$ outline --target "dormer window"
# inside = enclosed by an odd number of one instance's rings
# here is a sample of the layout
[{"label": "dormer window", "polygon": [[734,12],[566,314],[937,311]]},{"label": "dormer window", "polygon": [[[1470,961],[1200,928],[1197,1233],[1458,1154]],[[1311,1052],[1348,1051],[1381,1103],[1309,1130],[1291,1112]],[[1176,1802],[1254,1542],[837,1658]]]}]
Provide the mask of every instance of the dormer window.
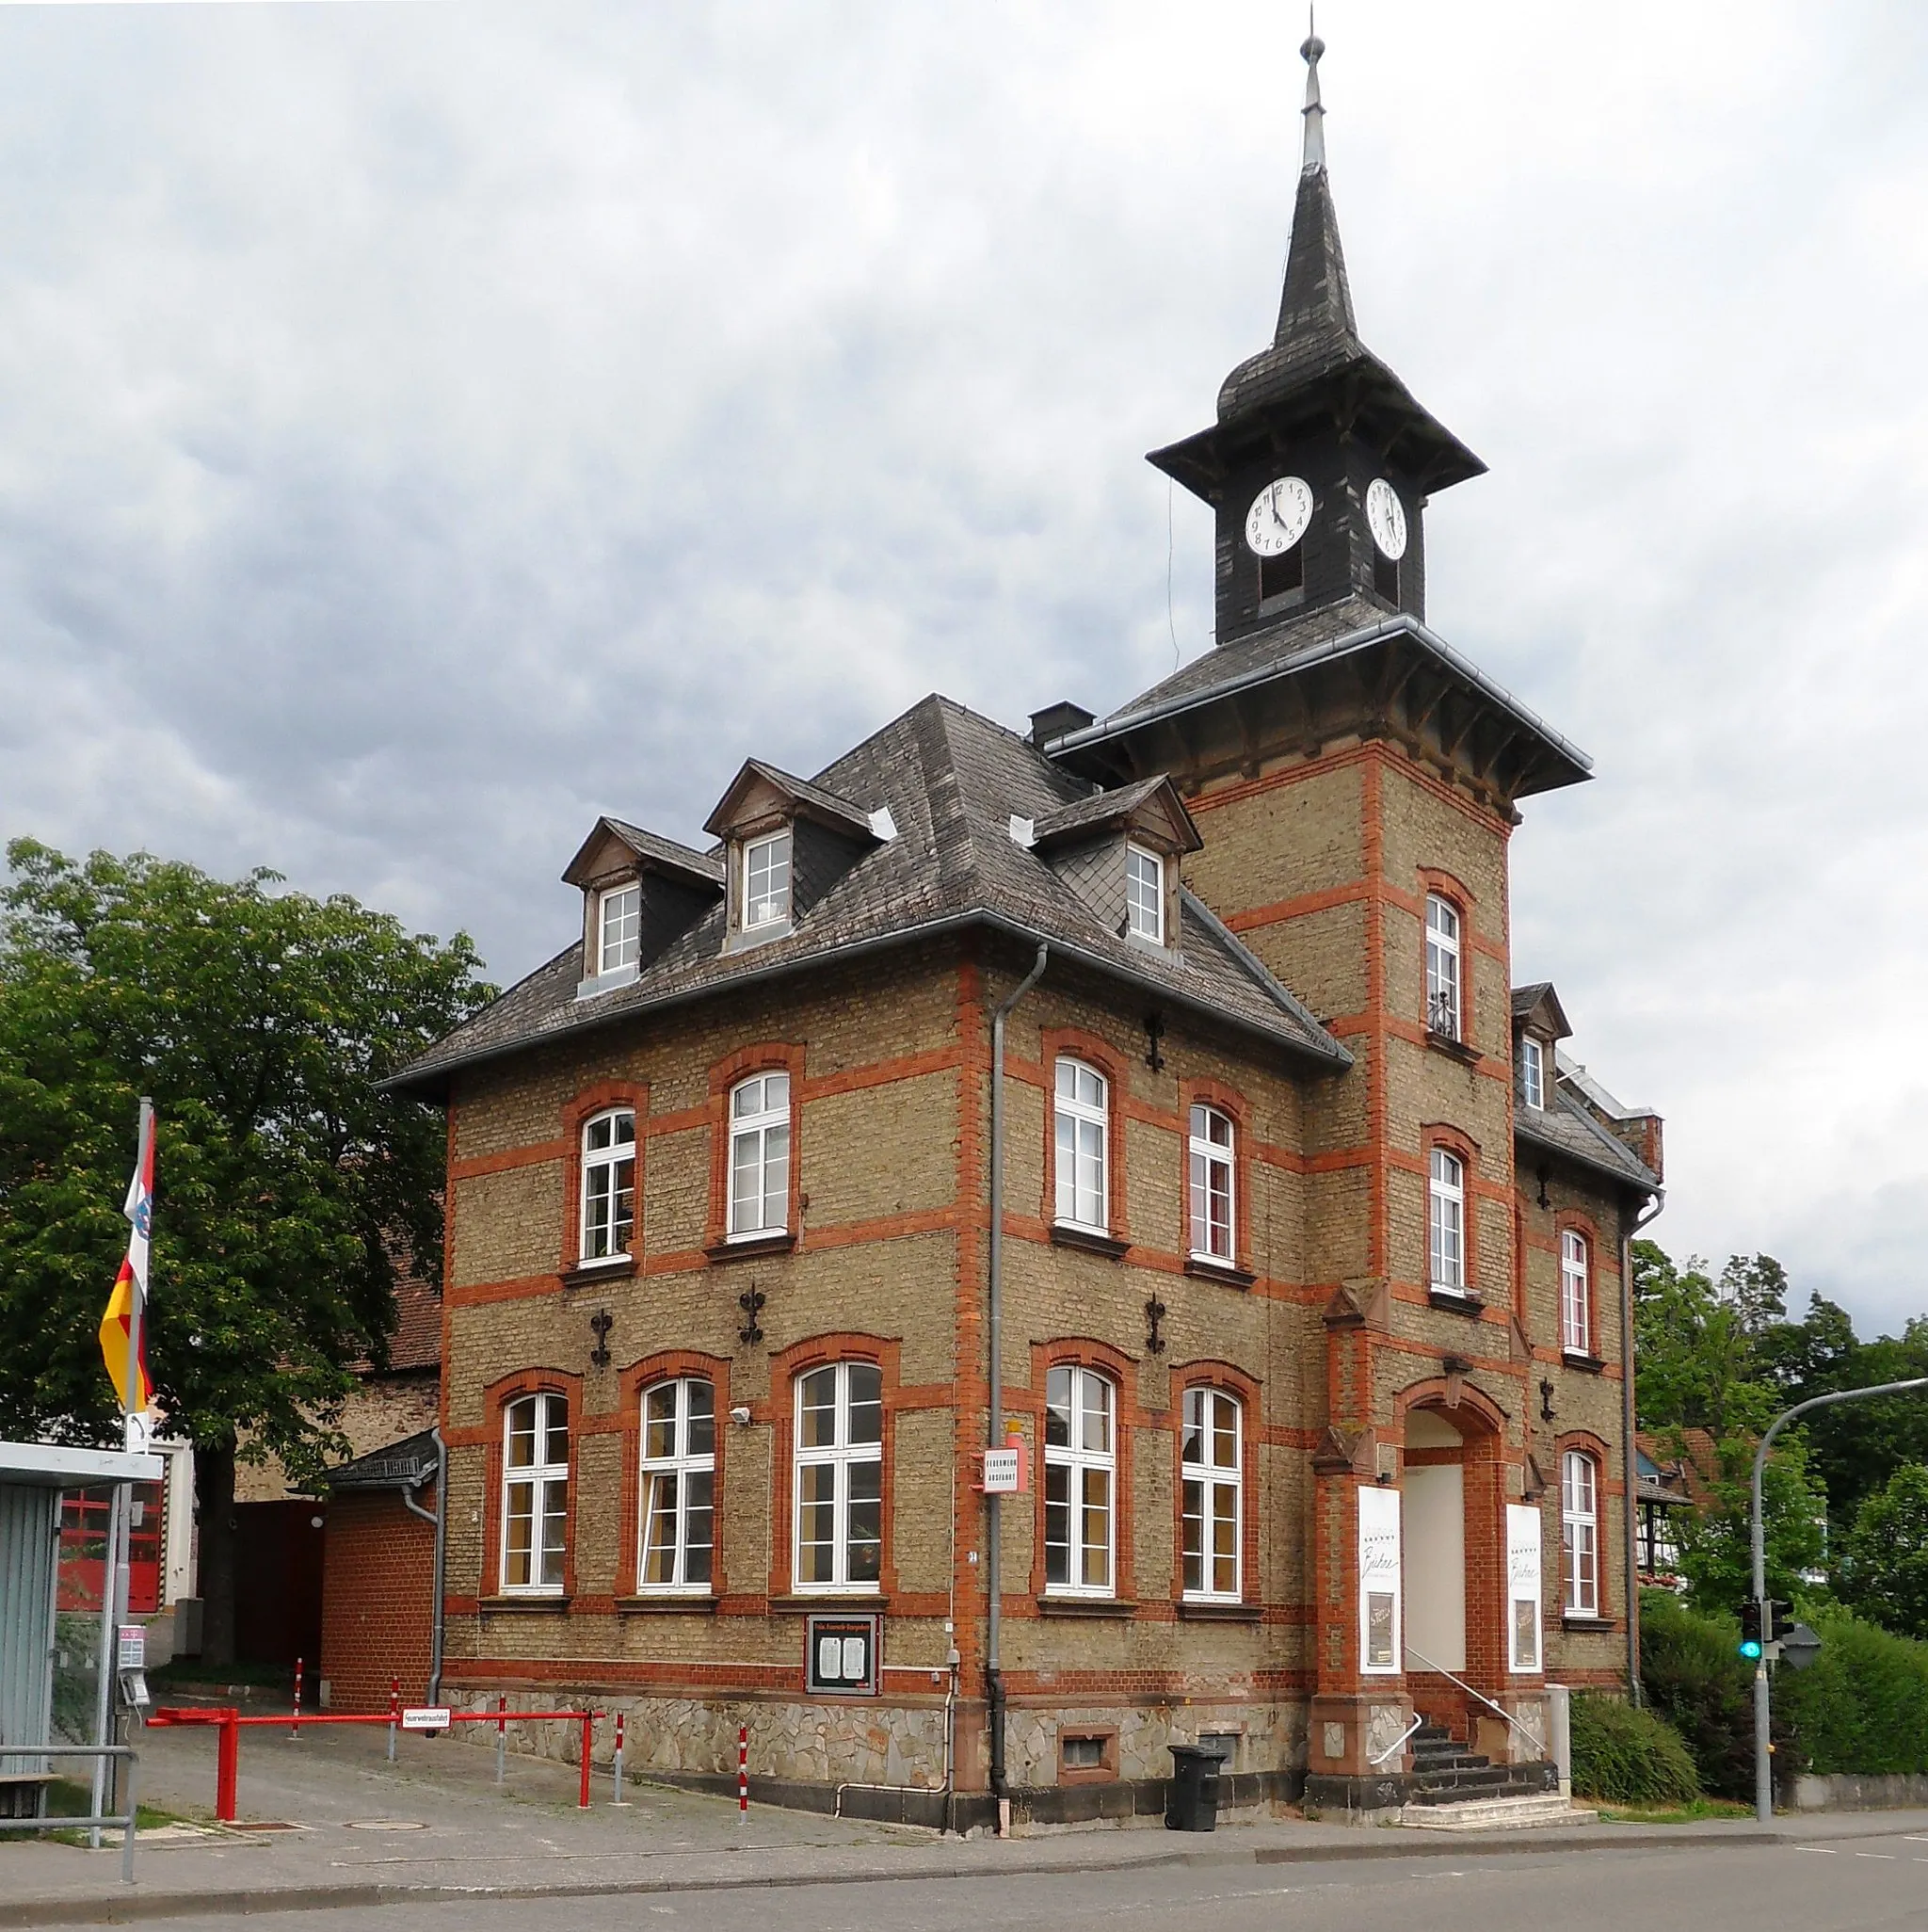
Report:
[{"label": "dormer window", "polygon": [[598,974],[607,974],[636,965],[639,958],[641,894],[640,884],[633,882],[602,892],[598,903],[599,945],[598,950]]},{"label": "dormer window", "polygon": [[745,843],[743,861],[743,894],[742,927],[747,932],[788,923],[791,915],[792,832],[789,828]]},{"label": "dormer window", "polygon": [[1541,1042],[1530,1036],[1522,1036],[1520,1049],[1522,1100],[1527,1106],[1538,1110],[1545,1107],[1544,1055]]},{"label": "dormer window", "polygon": [[1128,845],[1126,854],[1127,930],[1132,937],[1163,945],[1165,939],[1165,899],[1164,859],[1137,845]]}]

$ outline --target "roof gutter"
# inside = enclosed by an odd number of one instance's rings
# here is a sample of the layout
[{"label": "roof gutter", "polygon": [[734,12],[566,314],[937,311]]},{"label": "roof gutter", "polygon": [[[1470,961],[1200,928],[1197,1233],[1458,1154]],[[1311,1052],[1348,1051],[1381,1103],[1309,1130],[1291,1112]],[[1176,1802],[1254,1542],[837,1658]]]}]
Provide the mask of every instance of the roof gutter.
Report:
[{"label": "roof gutter", "polygon": [[[1035,945],[1046,942],[1062,958],[1075,959],[1101,974],[1154,993],[1174,1006],[1239,1029],[1338,1071],[1354,1064],[1350,1051],[1321,1029],[1316,1039],[1301,1039],[1245,1023],[1202,994],[1194,995],[993,911],[979,909],[955,914],[791,959],[774,961],[732,976],[617,1007],[537,1037],[525,1038],[463,1055],[418,1073],[406,1070],[377,1083],[378,1091],[400,1091],[435,1087],[450,1073],[485,1064],[603,1026],[668,1010],[746,986],[758,985],[913,942],[975,927],[988,927]],[[1294,1013],[1317,1026],[1295,999]]]}]

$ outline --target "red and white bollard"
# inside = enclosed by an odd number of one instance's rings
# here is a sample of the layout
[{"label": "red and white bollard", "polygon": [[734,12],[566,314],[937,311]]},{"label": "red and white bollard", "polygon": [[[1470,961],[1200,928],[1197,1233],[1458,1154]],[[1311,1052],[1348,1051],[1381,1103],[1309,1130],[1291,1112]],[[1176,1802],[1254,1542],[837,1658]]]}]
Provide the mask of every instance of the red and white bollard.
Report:
[{"label": "red and white bollard", "polygon": [[294,1683],[294,1706],[291,1729],[291,1737],[298,1738],[301,1710],[303,1680],[303,1659],[298,1655],[295,1662]]},{"label": "red and white bollard", "polygon": [[619,1710],[615,1714],[614,1779],[613,1805],[625,1808],[628,1802],[624,1796],[624,1764],[625,1714]]},{"label": "red and white bollard", "polygon": [[400,1710],[398,1678],[392,1676],[391,1690],[391,1705],[389,1716],[387,1747],[387,1758],[392,1763],[397,1760],[397,1738]]},{"label": "red and white bollard", "polygon": [[747,1750],[747,1728],[746,1724],[739,1727],[738,1796],[739,1800],[739,1824],[747,1824],[748,1810]]},{"label": "red and white bollard", "polygon": [[499,1695],[497,1717],[496,1782],[501,1786],[506,1780],[506,1695]]}]

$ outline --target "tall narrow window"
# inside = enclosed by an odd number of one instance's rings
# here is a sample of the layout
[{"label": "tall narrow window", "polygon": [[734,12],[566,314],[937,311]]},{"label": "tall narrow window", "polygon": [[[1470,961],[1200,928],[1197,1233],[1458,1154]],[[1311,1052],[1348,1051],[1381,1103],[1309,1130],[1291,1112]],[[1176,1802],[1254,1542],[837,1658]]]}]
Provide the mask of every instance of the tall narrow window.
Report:
[{"label": "tall narrow window", "polygon": [[1589,1245],[1583,1234],[1569,1230],[1562,1233],[1561,1276],[1562,1345],[1566,1352],[1585,1356],[1592,1354]]},{"label": "tall narrow window", "polygon": [[1102,1232],[1108,1228],[1107,1142],[1107,1081],[1084,1062],[1060,1057],[1055,1068],[1055,1211],[1058,1221]]},{"label": "tall narrow window", "polygon": [[1235,1602],[1241,1599],[1242,1458],[1241,1450],[1241,1406],[1235,1398],[1220,1391],[1194,1387],[1184,1392],[1181,1458],[1183,1590],[1186,1598]]},{"label": "tall narrow window", "polygon": [[643,1591],[699,1591],[708,1588],[713,1575],[715,1451],[714,1389],[710,1380],[693,1377],[661,1382],[645,1391],[642,1400],[642,1546],[637,1583]]},{"label": "tall narrow window", "polygon": [[792,832],[786,829],[748,842],[744,848],[744,899],[742,924],[746,930],[786,922],[791,916],[792,852]]},{"label": "tall narrow window", "polygon": [[569,1438],[566,1399],[560,1394],[545,1393],[520,1397],[505,1409],[504,1511],[500,1586],[504,1594],[559,1594],[563,1586],[569,1472]]},{"label": "tall narrow window", "polygon": [[1234,1259],[1234,1129],[1232,1119],[1220,1109],[1194,1103],[1189,1118],[1190,1246],[1194,1257],[1230,1264]]},{"label": "tall narrow window", "polygon": [[1527,1106],[1535,1109],[1545,1109],[1544,1058],[1542,1043],[1529,1036],[1521,1036],[1520,1057],[1522,1098]]},{"label": "tall narrow window", "polygon": [[1466,1291],[1465,1258],[1465,1204],[1464,1166],[1459,1158],[1443,1148],[1434,1147],[1430,1156],[1429,1203],[1429,1279],[1433,1290],[1463,1296]]},{"label": "tall narrow window", "polygon": [[630,1252],[635,1218],[635,1116],[630,1110],[620,1109],[598,1115],[584,1125],[582,1144],[581,1259],[590,1261],[624,1256]]},{"label": "tall narrow window", "polygon": [[599,926],[599,974],[606,974],[637,964],[639,954],[640,916],[640,886],[633,883],[602,892],[598,902]]},{"label": "tall narrow window", "polygon": [[874,1364],[845,1361],[808,1372],[796,1383],[795,1488],[795,1580],[798,1589],[874,1593],[880,1580],[883,1415],[880,1370]]},{"label": "tall narrow window", "polygon": [[1564,1601],[1566,1614],[1590,1617],[1599,1615],[1597,1470],[1594,1458],[1583,1452],[1570,1451],[1563,1456],[1562,1485]]},{"label": "tall narrow window", "polygon": [[731,1090],[728,1232],[731,1240],[784,1232],[787,1226],[791,1127],[789,1073],[779,1071],[752,1076]]},{"label": "tall narrow window", "polygon": [[1132,844],[1126,847],[1126,872],[1129,935],[1162,944],[1165,939],[1164,862],[1160,856]]},{"label": "tall narrow window", "polygon": [[1429,1032],[1455,1041],[1461,1038],[1461,1014],[1460,915],[1454,905],[1437,894],[1430,894],[1426,902],[1426,1022]]},{"label": "tall narrow window", "polygon": [[1110,1381],[1093,1370],[1066,1364],[1048,1371],[1045,1439],[1045,1547],[1047,1589],[1053,1593],[1110,1596],[1113,1592],[1115,1449],[1115,1391]]}]

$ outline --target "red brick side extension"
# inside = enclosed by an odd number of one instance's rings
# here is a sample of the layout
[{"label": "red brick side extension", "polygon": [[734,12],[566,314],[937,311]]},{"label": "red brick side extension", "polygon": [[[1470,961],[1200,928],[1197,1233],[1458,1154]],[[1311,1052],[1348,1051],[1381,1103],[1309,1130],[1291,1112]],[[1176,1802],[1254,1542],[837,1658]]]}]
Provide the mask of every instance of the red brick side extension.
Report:
[{"label": "red brick side extension", "polygon": [[329,1710],[347,1714],[385,1712],[389,1708],[391,1679],[399,1676],[404,1704],[426,1701],[430,1657],[434,1534],[432,1526],[410,1513],[397,1491],[338,1494],[329,1505],[324,1572],[321,1677],[329,1687]]}]

